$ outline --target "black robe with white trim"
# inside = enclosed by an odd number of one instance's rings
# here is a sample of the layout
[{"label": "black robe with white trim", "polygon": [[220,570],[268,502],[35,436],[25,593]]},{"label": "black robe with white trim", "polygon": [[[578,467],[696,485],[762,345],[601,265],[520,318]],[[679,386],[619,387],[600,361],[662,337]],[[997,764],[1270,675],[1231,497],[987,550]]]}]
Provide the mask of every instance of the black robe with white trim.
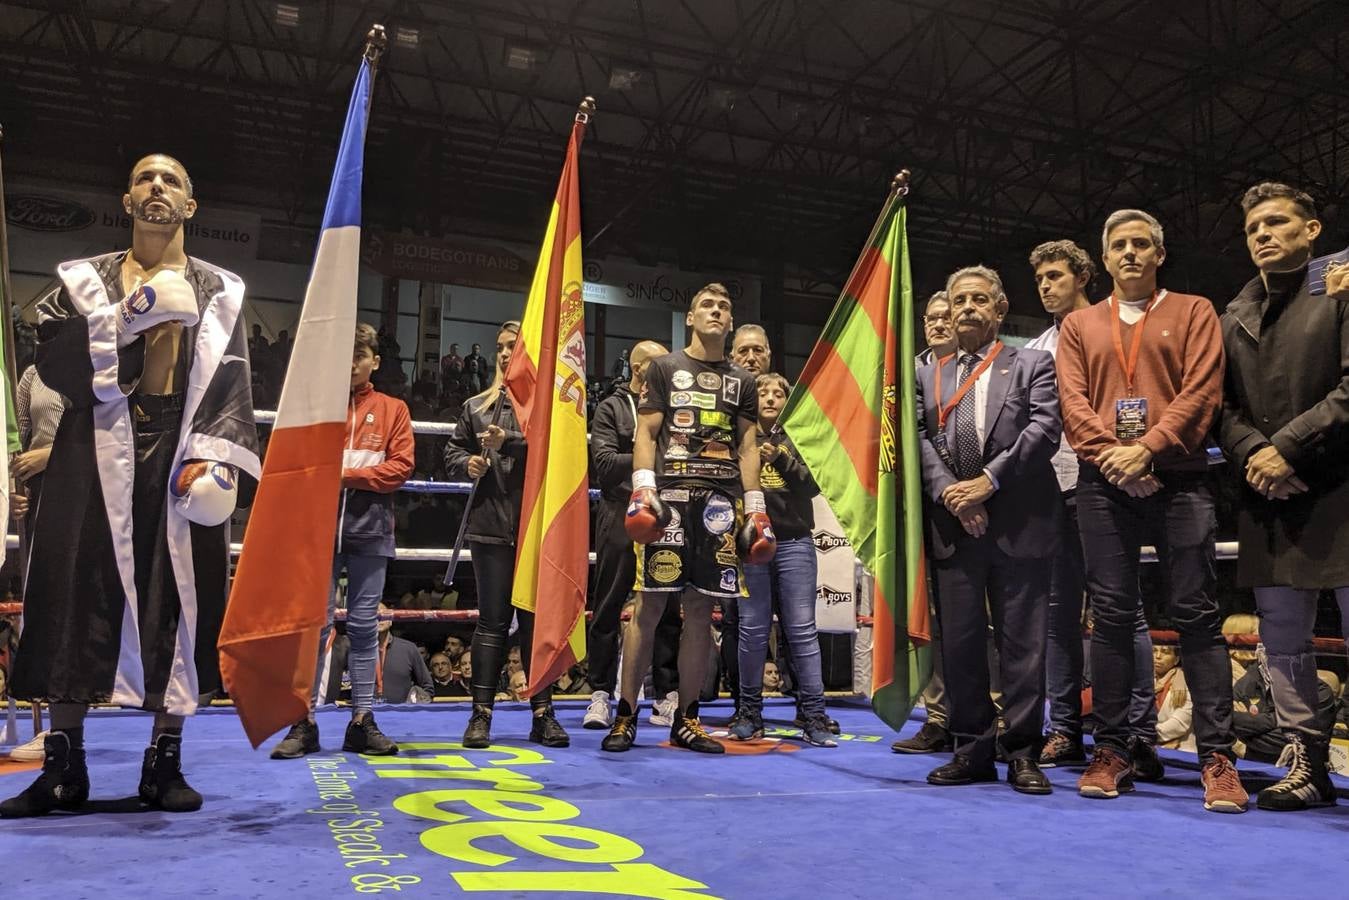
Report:
[{"label": "black robe with white trim", "polygon": [[[118,349],[114,313],[122,295],[120,274],[125,252],[61,264],[57,270],[63,286],[40,302],[36,366],[43,381],[72,401],[57,431],[34,523],[24,603],[23,632],[11,688],[16,696],[53,702],[106,702],[181,715],[195,713],[199,696],[219,688],[216,642],[225,607],[229,568],[229,523],[209,528],[186,521],[172,501],[167,503],[167,553],[179,599],[174,605],[137,597],[132,545],[132,485],[135,468],[135,422],[128,399],[137,385],[144,359],[144,340]],[[196,292],[201,322],[183,333],[186,379],[183,416],[173,466],[185,459],[217,460],[238,467],[241,503],[246,502],[260,473],[243,309],[244,284],[236,275],[192,257],[183,273]]]}]

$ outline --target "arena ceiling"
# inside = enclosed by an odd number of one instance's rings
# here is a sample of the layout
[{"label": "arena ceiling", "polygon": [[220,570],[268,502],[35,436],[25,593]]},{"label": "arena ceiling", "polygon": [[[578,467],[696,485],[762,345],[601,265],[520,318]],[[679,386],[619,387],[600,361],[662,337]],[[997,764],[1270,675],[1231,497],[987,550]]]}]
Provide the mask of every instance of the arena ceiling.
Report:
[{"label": "arena ceiling", "polygon": [[[585,143],[582,178],[588,253],[626,255],[708,271],[730,266],[775,279],[784,269],[824,288],[847,272],[895,170],[912,169],[911,234],[920,286],[931,286],[950,266],[975,260],[1023,266],[1026,250],[1039,240],[1068,235],[1095,244],[1101,221],[1113,207],[1141,204],[1163,218],[1177,278],[1218,298],[1248,276],[1235,200],[1246,185],[1272,175],[1304,185],[1322,201],[1335,240],[1349,173],[1349,89],[1343,77],[1348,21],[1342,0],[1020,0],[369,0],[22,0],[0,3],[0,111],[7,171],[95,184],[115,182],[139,153],[162,147],[188,161],[202,194],[260,207],[273,227],[312,230],[320,214],[351,79],[370,23],[383,22],[391,40],[377,82],[367,153],[366,223],[433,234],[456,231],[536,241],[557,177],[564,137],[579,99],[592,93],[600,106]],[[307,258],[313,243],[296,240],[297,256]]]}]

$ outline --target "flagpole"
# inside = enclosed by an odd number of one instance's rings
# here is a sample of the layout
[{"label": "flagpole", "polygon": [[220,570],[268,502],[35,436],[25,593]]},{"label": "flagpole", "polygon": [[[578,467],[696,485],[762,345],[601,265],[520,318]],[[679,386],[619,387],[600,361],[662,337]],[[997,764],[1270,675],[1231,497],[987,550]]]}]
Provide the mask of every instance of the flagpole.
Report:
[{"label": "flagpole", "polygon": [[[453,587],[455,573],[466,535],[467,526],[474,499],[482,476],[473,480],[466,500],[465,507],[447,568],[442,580],[446,587]],[[499,388],[492,417],[488,426],[488,430],[497,426],[506,400],[507,390],[504,381]],[[491,466],[491,456],[486,457]]]}]

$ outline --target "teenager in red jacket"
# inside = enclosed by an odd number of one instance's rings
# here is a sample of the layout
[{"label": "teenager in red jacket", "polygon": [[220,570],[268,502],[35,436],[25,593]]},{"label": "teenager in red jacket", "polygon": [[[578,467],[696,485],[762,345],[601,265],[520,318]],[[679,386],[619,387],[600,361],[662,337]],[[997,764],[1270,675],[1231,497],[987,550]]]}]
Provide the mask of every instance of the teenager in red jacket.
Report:
[{"label": "teenager in red jacket", "polygon": [[[385,756],[397,753],[399,747],[379,730],[372,714],[378,659],[378,609],[383,593],[388,562],[395,555],[393,495],[414,471],[414,439],[409,409],[403,401],[374,390],[370,378],[380,364],[377,331],[366,323],[356,326],[342,483],[341,518],[333,564],[333,584],[327,620],[318,645],[325,649],[332,629],[338,577],[345,567],[348,577],[346,633],[350,644],[348,667],[352,681],[352,717],[342,746],[343,751]],[[309,716],[294,725],[272,752],[272,758],[296,758],[321,749],[311,704]]]}]

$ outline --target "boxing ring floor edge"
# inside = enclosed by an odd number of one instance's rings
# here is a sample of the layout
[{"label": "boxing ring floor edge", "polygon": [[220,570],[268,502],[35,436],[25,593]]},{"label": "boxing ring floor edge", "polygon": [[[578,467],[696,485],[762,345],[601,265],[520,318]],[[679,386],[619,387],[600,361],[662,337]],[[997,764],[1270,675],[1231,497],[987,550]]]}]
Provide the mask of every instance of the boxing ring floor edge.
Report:
[{"label": "boxing ring floor edge", "polygon": [[[398,757],[368,758],[339,751],[348,710],[327,708],[318,713],[324,751],[299,760],[276,761],[249,749],[231,708],[207,709],[188,725],[184,746],[185,772],[207,800],[202,812],[182,816],[141,810],[133,799],[150,718],[116,710],[94,710],[86,728],[94,800],[86,813],[0,822],[5,897],[276,897],[403,896],[596,897],[896,897],[908,889],[955,896],[1267,896],[1276,892],[1339,897],[1349,881],[1349,779],[1337,778],[1342,806],[1297,814],[1218,815],[1203,811],[1194,754],[1162,751],[1169,777],[1114,801],[1084,801],[1074,791],[1078,769],[1048,770],[1056,791],[1046,798],[1018,795],[1002,782],[955,788],[929,787],[924,775],[945,757],[895,755],[888,748],[895,736],[860,702],[830,701],[844,734],[837,749],[806,747],[790,724],[794,707],[789,699],[768,701],[766,739],[732,746],[724,756],[702,756],[668,747],[665,730],[641,721],[636,748],[624,755],[600,752],[601,732],[581,729],[582,702],[559,703],[559,717],[572,736],[570,749],[546,749],[529,743],[527,705],[499,703],[492,749],[466,752],[457,743],[468,713],[465,704],[377,708],[380,726],[404,747]],[[16,793],[33,777],[32,767],[0,767],[0,792]],[[1278,777],[1271,767],[1244,762],[1239,766],[1251,793]],[[728,700],[704,706],[704,720],[714,732],[732,713]]]}]

